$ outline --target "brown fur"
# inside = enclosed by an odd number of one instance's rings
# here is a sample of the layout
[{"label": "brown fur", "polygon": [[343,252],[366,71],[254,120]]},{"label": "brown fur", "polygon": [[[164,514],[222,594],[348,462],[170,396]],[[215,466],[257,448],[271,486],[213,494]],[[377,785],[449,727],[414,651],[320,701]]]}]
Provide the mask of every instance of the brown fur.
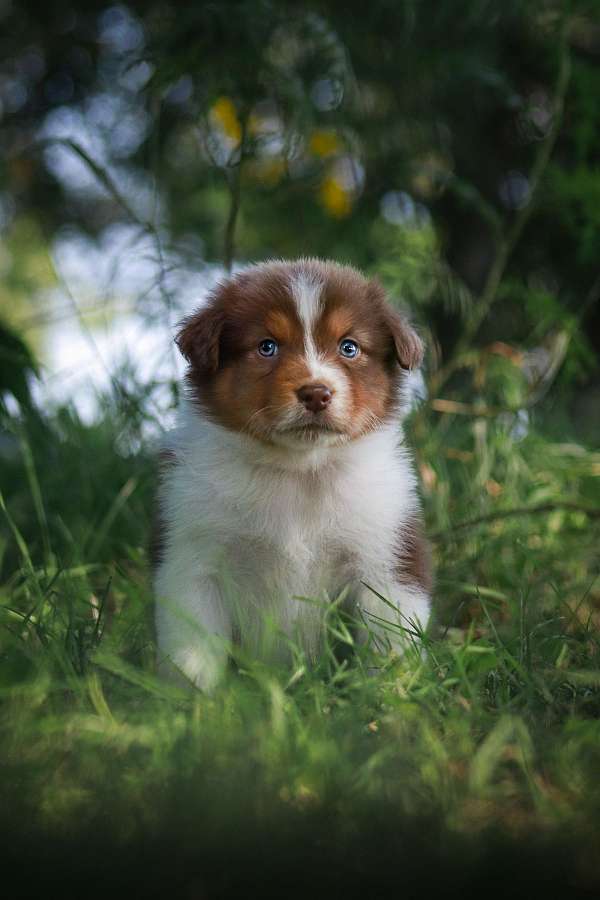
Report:
[{"label": "brown fur", "polygon": [[420,519],[414,517],[403,529],[399,539],[399,549],[397,555],[396,579],[400,584],[416,584],[426,592],[431,593],[433,582],[430,544],[423,534],[423,525]]},{"label": "brown fur", "polygon": [[[400,394],[402,370],[418,365],[422,354],[422,342],[405,320],[386,303],[383,288],[375,281],[370,281],[352,268],[311,260],[300,263],[273,263],[241,273],[217,288],[209,299],[207,306],[186,320],[177,338],[178,347],[190,363],[188,379],[194,398],[211,418],[230,429],[249,432],[261,440],[269,441],[269,430],[283,413],[298,402],[296,392],[311,377],[304,358],[303,328],[290,290],[290,276],[301,272],[316,276],[324,285],[320,314],[314,328],[315,344],[324,361],[336,365],[344,372],[350,386],[351,406],[342,431],[353,439],[394,414]],[[342,338],[353,338],[362,349],[357,359],[344,359],[337,349]],[[260,341],[268,337],[275,339],[281,347],[276,357],[264,358],[256,351]]]}]

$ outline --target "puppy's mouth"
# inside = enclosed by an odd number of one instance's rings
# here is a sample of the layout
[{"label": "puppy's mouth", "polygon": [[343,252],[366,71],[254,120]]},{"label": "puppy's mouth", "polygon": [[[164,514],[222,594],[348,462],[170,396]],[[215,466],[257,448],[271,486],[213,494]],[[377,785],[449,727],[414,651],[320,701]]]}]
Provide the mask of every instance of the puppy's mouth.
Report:
[{"label": "puppy's mouth", "polygon": [[312,436],[310,435],[341,434],[343,430],[327,421],[311,420],[296,423],[283,428],[281,432],[290,434]]},{"label": "puppy's mouth", "polygon": [[294,445],[314,445],[329,444],[339,441],[345,434],[343,430],[326,422],[306,422],[304,423],[297,423],[278,430],[278,438],[286,443],[290,441]]},{"label": "puppy's mouth", "polygon": [[307,423],[298,424],[282,429],[286,432],[301,433],[340,433],[340,429],[335,427],[328,423],[310,422],[305,422]]}]

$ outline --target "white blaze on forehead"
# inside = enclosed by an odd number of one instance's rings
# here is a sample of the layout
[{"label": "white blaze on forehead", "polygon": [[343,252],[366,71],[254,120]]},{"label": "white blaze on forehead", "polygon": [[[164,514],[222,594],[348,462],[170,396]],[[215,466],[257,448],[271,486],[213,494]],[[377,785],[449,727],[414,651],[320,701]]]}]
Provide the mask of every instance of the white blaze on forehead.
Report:
[{"label": "white blaze on forehead", "polygon": [[320,382],[333,389],[337,395],[335,404],[340,412],[344,412],[348,394],[348,387],[347,380],[338,367],[324,360],[323,354],[318,352],[315,340],[314,330],[322,309],[324,283],[319,277],[309,272],[301,272],[291,277],[290,283],[291,291],[304,332],[305,359],[310,375],[310,380],[315,383]]},{"label": "white blaze on forehead", "polygon": [[311,354],[316,357],[316,349],[314,341],[313,329],[320,313],[323,287],[323,283],[318,277],[306,272],[301,272],[291,277],[291,291],[304,332],[307,355]]}]

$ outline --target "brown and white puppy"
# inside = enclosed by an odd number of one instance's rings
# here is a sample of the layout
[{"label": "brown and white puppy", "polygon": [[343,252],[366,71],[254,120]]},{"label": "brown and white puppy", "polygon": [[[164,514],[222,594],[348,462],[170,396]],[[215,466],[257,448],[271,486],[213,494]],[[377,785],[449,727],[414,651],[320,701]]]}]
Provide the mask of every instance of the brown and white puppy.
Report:
[{"label": "brown and white puppy", "polygon": [[[186,398],[180,408],[178,425],[169,437],[160,495],[161,549],[155,573],[157,642],[164,670],[177,671],[204,690],[211,690],[223,674],[232,640],[262,659],[280,660],[289,653],[290,641],[299,644],[312,659],[320,653],[326,607],[344,592],[344,603],[391,648],[401,651],[411,622],[425,626],[429,615],[430,574],[413,471],[400,426],[407,372],[421,363],[422,342],[407,322],[386,303],[382,288],[352,268],[310,258],[293,262],[279,261],[253,266],[219,285],[202,308],[184,322],[176,342],[189,363]],[[393,615],[383,597],[398,610],[397,629],[381,628],[381,619],[389,622]]]}]

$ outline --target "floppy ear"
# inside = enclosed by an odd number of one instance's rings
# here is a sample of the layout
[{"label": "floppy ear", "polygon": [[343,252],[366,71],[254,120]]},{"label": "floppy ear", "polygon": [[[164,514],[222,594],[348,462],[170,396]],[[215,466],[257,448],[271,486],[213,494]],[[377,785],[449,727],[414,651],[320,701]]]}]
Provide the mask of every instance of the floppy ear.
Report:
[{"label": "floppy ear", "polygon": [[402,368],[409,371],[418,367],[423,360],[424,346],[422,340],[405,318],[395,310],[388,307],[387,314],[388,322],[393,338],[397,360]]},{"label": "floppy ear", "polygon": [[403,369],[417,369],[423,360],[423,342],[412,326],[394,308],[388,311],[388,320],[396,351],[396,356]]},{"label": "floppy ear", "polygon": [[219,348],[221,333],[224,323],[223,311],[210,307],[200,310],[182,321],[180,329],[175,339],[177,346],[186,360],[198,370],[207,374],[213,374],[217,371],[219,364]]},{"label": "floppy ear", "polygon": [[369,288],[372,298],[383,308],[385,319],[393,340],[396,359],[402,368],[409,371],[419,366],[422,362],[424,347],[422,340],[404,317],[387,302],[386,292],[377,278],[372,278],[369,283]]}]

